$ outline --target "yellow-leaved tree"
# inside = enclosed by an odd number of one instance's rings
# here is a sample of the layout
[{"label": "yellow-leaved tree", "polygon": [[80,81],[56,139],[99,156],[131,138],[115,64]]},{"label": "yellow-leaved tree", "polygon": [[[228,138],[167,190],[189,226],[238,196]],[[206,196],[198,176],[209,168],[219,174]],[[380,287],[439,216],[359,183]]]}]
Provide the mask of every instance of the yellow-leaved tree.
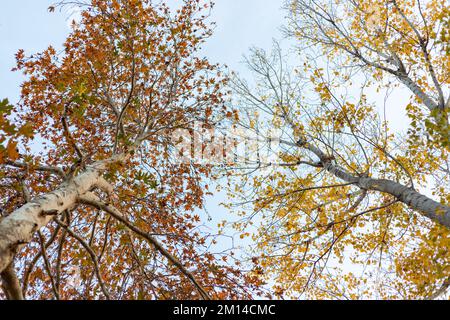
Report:
[{"label": "yellow-leaved tree", "polygon": [[[253,260],[255,272],[275,284],[275,295],[296,298],[335,298],[346,299],[369,298],[442,298],[450,284],[450,230],[449,112],[450,104],[449,1],[387,0],[290,0],[285,7],[289,14],[286,32],[298,43],[296,56],[285,57],[277,44],[272,54],[255,48],[246,62],[254,75],[255,86],[240,78],[234,79],[234,89],[237,103],[245,112],[239,121],[240,125],[256,132],[265,144],[257,150],[272,151],[270,160],[255,159],[239,169],[240,184],[229,192],[242,207],[243,218],[236,226],[245,232],[250,225],[259,225],[252,238],[257,244]],[[386,116],[391,119],[403,113],[407,114],[404,132],[392,128]],[[393,91],[399,92],[403,99],[387,99]],[[290,68],[287,62],[295,59],[300,67]]]}]

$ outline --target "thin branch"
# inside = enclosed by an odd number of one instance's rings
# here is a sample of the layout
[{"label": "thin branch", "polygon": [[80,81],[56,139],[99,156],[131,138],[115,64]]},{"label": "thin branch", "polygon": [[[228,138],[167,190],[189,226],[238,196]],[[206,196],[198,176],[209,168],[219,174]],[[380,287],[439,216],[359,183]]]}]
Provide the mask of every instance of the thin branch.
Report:
[{"label": "thin branch", "polygon": [[434,300],[442,296],[446,293],[450,286],[450,278],[447,278],[440,288],[434,293],[425,299],[428,300]]},{"label": "thin branch", "polygon": [[21,286],[14,268],[14,263],[12,262],[0,275],[2,282],[2,287],[8,300],[24,300],[24,295],[23,297]]},{"label": "thin branch", "polygon": [[[67,104],[64,107],[64,113],[61,119],[66,137],[68,141],[68,142],[72,144],[72,146],[76,152],[80,161],[83,162],[84,157],[83,153],[76,143],[70,131],[67,119]],[[72,102],[67,103],[69,104]]]}]

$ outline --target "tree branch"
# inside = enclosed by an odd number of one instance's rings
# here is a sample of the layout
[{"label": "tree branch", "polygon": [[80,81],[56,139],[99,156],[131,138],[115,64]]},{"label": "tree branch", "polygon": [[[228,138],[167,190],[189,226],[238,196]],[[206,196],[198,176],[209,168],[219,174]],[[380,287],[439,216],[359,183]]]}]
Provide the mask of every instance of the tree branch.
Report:
[{"label": "tree branch", "polygon": [[8,266],[0,275],[2,282],[2,287],[6,295],[8,300],[25,300],[22,293],[22,289],[16,273],[14,269],[14,264],[12,261]]},{"label": "tree branch", "polygon": [[55,221],[59,225],[66,230],[69,235],[74,238],[83,246],[90,256],[92,261],[93,262],[96,275],[98,281],[101,289],[103,293],[108,300],[111,300],[111,297],[105,285],[101,275],[98,260],[96,255],[92,248],[79,236],[74,232],[65,224],[63,222],[56,218]]},{"label": "tree branch", "polygon": [[192,273],[185,268],[180,261],[176,258],[169,252],[154,238],[148,234],[142,231],[133,225],[125,218],[123,214],[114,207],[110,205],[104,203],[99,200],[98,197],[91,193],[88,193],[79,197],[79,201],[84,204],[94,207],[98,209],[106,212],[122,223],[135,233],[145,239],[150,243],[165,257],[173,264],[192,282],[203,299],[208,300],[212,299],[208,294],[195,278]]}]

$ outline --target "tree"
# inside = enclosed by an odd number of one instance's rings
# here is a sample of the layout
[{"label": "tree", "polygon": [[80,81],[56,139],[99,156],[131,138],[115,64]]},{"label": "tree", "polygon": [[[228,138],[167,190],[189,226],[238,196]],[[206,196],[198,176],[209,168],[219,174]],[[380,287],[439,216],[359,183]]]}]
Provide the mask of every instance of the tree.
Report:
[{"label": "tree", "polygon": [[12,107],[6,100],[1,105],[0,195],[1,203],[0,234],[0,268],[4,293],[9,298],[69,299],[73,298],[140,299],[236,298],[249,297],[248,289],[253,286],[253,279],[225,263],[228,254],[216,255],[207,250],[217,239],[198,227],[199,216],[193,210],[202,206],[207,187],[205,182],[210,172],[210,167],[176,163],[171,138],[171,130],[188,127],[195,120],[206,121],[224,113],[222,86],[226,81],[219,68],[198,55],[199,47],[212,33],[206,20],[211,3],[194,0],[185,0],[177,10],[171,10],[165,3],[147,0],[93,0],[88,2],[76,2],[82,9],[82,21],[74,25],[61,53],[50,47],[43,52],[27,57],[22,50],[17,53],[17,70],[22,71],[28,79],[23,83],[20,103]]},{"label": "tree", "polygon": [[[261,226],[252,239],[258,243],[253,260],[255,270],[263,278],[274,277],[275,293],[280,296],[351,299],[362,298],[435,298],[444,294],[449,285],[450,204],[449,191],[450,182],[448,141],[449,59],[443,28],[449,8],[443,1],[429,1],[425,5],[418,1],[312,1],[294,0],[288,2],[289,24],[286,32],[298,40],[301,61],[298,68],[291,68],[277,44],[272,55],[255,48],[246,62],[254,75],[255,87],[239,77],[234,80],[236,102],[247,116],[240,119],[239,124],[256,133],[263,144],[259,150],[272,151],[276,160],[264,161],[258,158],[238,169],[241,186],[229,191],[242,208],[243,220],[235,225],[242,231],[254,224]],[[382,113],[383,107],[369,100],[369,93],[387,87],[387,95],[393,87],[393,79],[412,91],[412,101],[405,107],[411,120],[407,135],[392,131]],[[402,106],[386,104],[384,111],[388,113]],[[279,129],[277,137],[267,129]],[[273,150],[273,141],[279,142],[279,149]]]}]

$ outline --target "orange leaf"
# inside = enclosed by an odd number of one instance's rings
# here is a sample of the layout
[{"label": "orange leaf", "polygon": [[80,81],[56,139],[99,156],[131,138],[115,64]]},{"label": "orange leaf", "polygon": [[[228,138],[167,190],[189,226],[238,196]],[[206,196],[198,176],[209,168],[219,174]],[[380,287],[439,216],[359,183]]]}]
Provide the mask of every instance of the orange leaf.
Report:
[{"label": "orange leaf", "polygon": [[17,147],[17,142],[10,140],[8,143],[6,150],[8,158],[13,161],[18,159],[19,155]]}]

